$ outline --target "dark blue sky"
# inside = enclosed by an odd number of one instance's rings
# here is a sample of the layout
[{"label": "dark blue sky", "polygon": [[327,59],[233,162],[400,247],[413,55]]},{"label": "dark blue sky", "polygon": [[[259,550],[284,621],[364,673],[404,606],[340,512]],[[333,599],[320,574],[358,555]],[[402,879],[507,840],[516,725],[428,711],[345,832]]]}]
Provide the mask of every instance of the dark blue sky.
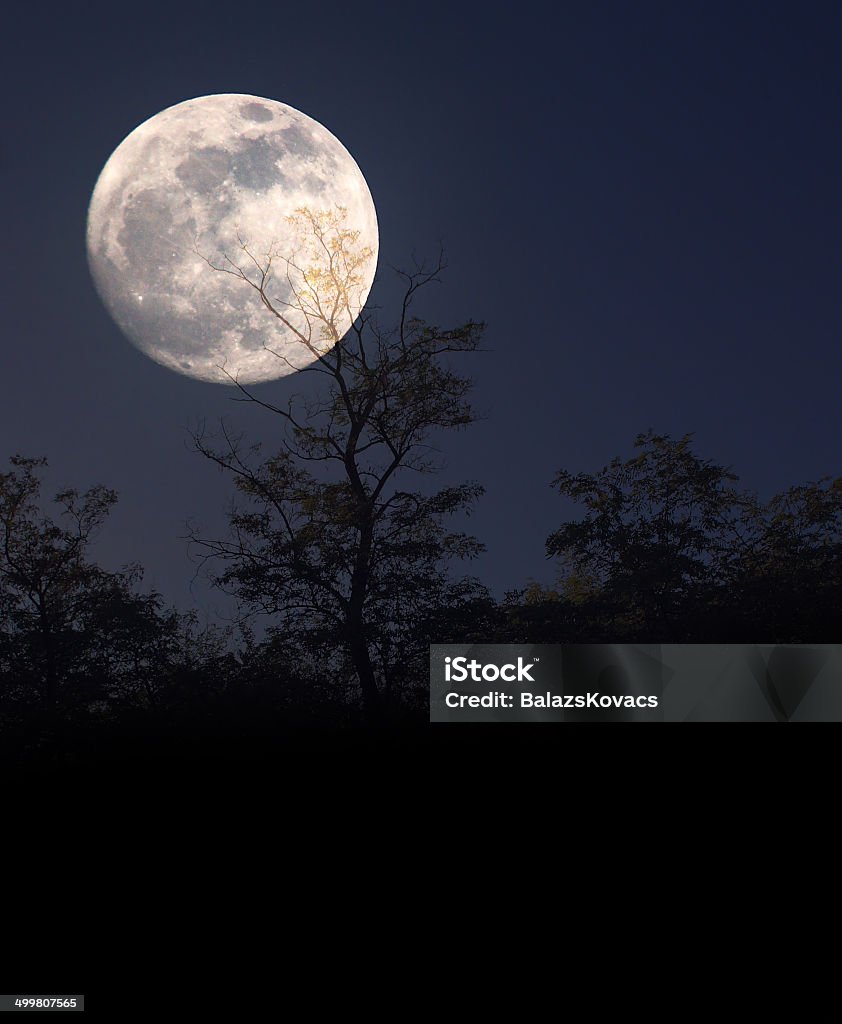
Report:
[{"label": "dark blue sky", "polygon": [[[489,547],[476,571],[498,591],[552,577],[543,542],[563,513],[548,484],[558,469],[596,469],[615,454],[627,454],[638,431],[696,432],[698,451],[731,465],[763,496],[805,479],[840,473],[842,349],[840,345],[840,183],[842,176],[840,9],[836,4],[713,3],[407,4],[183,4],[175,2],[123,11],[115,4],[17,5],[4,19],[5,128],[0,156],[5,235],[0,350],[0,454],[48,455],[56,483],[106,483],[122,496],[98,548],[107,565],[137,559],[168,598],[187,605],[192,569],[180,538],[190,515],[217,527],[232,488],[188,447],[188,424],[223,415],[272,447],[279,427],[268,415],[230,402],[230,390],[175,375],[134,350],[108,318],[88,275],[84,246],[85,212],[98,172],[114,148],[138,123],[180,100],[215,92],[249,92],[284,101],[322,122],[353,154],[370,184],[381,229],[381,274],[444,241],[450,265],[445,282],[418,311],[445,324],[471,317],[488,321],[488,352],[475,358],[476,398],[488,419],[447,445],[448,479],[476,478],[488,488],[472,526]],[[276,399],[291,388],[282,380],[260,392]]]}]

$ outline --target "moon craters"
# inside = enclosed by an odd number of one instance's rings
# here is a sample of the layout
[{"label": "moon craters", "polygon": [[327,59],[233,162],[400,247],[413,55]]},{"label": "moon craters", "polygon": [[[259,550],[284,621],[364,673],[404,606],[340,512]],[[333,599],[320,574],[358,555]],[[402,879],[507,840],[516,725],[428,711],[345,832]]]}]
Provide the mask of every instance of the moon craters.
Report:
[{"label": "moon craters", "polygon": [[251,102],[240,107],[240,113],[243,118],[247,120],[259,123],[264,123],[273,120],[273,114],[271,110],[263,104],[255,102]]}]

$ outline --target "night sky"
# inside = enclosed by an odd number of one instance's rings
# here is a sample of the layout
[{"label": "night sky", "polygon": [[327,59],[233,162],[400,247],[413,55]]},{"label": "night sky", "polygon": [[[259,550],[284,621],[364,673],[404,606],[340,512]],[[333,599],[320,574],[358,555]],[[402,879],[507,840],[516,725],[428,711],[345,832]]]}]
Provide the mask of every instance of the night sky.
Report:
[{"label": "night sky", "polygon": [[[54,484],[114,486],[121,499],[95,550],[106,567],[137,560],[168,600],[208,611],[220,603],[201,586],[191,593],[184,523],[190,516],[218,531],[233,487],[189,447],[189,425],[222,417],[273,449],[281,424],[263,411],[232,402],[233,389],[180,377],[143,356],[118,332],[94,291],[85,255],[85,213],[97,176],[112,151],[138,124],[172,104],[204,94],[238,91],[281,100],[321,122],[347,146],[369,182],[382,235],[378,283],[415,253],[433,255],[442,239],[450,269],[417,311],[446,326],[470,318],[488,321],[487,351],[460,363],[473,371],[483,422],[446,442],[447,481],[476,479],[488,488],[471,526],[489,549],[474,571],[498,592],[555,576],[543,544],[566,510],[548,485],[558,469],[595,470],[615,454],[628,455],[638,431],[695,432],[700,453],[734,466],[745,484],[766,496],[790,484],[840,472],[842,350],[840,346],[840,182],[842,175],[840,16],[837,4],[705,3],[445,4],[172,4],[121,11],[117,5],[18,5],[4,15],[5,129],[1,154],[4,237],[0,454],[47,455]],[[278,402],[294,385],[289,378],[256,389],[262,397]]]}]

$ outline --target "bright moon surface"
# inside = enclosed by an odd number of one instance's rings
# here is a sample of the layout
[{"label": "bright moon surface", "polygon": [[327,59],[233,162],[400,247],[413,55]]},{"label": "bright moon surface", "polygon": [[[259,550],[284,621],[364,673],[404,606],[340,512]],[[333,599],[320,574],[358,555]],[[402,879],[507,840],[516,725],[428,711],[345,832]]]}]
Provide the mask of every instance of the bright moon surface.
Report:
[{"label": "bright moon surface", "polygon": [[377,262],[378,228],[372,197],[360,169],[343,145],[320,123],[281,102],[249,95],[223,94],[191,99],[166,109],[141,124],[117,147],[100,174],[89,206],[87,240],[89,264],[100,296],[121,330],[148,356],[174,371],[209,382],[252,384],[284,376],[312,362],[315,357],[263,303],[258,292],[244,280],[208,266],[256,269],[240,246],[243,242],[261,266],[270,250],[277,255],[265,294],[281,312],[294,305],[301,285],[287,260],[306,270],[308,243],[300,224],[288,222],[301,207],[317,213],[344,210],[343,226],[357,233],[355,245],[371,253],[361,267],[359,282],[346,310],[334,319],[338,338],[346,333],[369,294]]}]

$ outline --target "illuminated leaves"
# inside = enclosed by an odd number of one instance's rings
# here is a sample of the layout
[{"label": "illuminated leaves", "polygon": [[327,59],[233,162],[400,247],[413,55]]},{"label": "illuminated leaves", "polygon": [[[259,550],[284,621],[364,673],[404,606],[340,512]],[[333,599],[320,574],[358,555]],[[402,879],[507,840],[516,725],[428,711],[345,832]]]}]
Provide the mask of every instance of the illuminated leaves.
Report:
[{"label": "illuminated leaves", "polygon": [[331,210],[314,210],[302,206],[286,219],[294,236],[302,242],[290,263],[300,275],[295,287],[297,304],[321,339],[335,344],[358,315],[362,306],[368,278],[366,271],[374,255],[372,248],[359,245],[360,231],[347,228],[347,208],[337,206]]}]

